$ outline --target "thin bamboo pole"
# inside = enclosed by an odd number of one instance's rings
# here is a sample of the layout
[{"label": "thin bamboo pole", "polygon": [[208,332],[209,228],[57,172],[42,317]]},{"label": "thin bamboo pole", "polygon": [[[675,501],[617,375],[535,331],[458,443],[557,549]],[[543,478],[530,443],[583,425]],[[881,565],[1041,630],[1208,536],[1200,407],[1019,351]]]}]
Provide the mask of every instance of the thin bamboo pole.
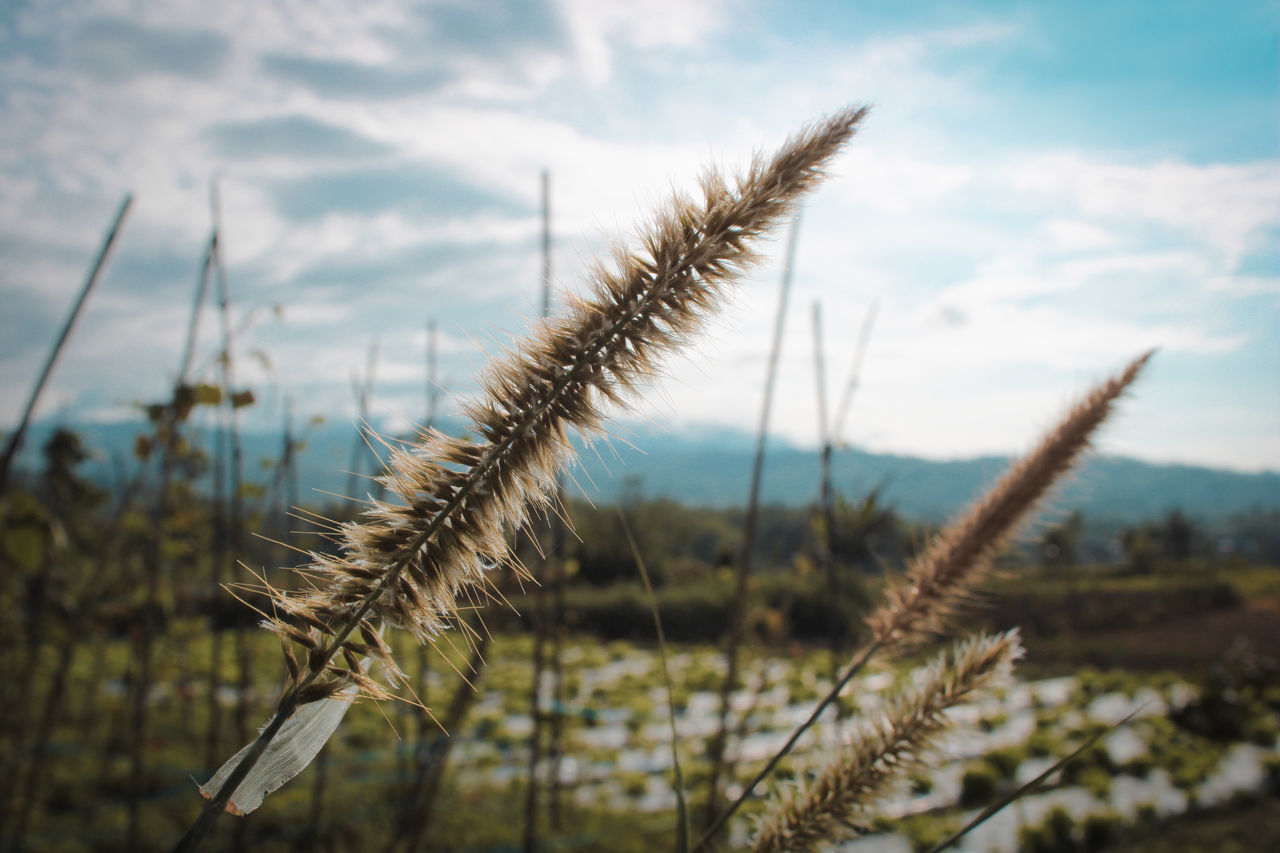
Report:
[{"label": "thin bamboo pole", "polygon": [[[529,744],[528,778],[525,801],[523,849],[526,853],[534,853],[538,847],[539,833],[538,821],[539,791],[538,776],[542,760],[544,729],[548,721],[541,702],[542,685],[548,636],[552,630],[543,580],[549,580],[548,571],[556,559],[553,554],[543,552],[540,560],[541,568],[532,590],[532,609],[531,618],[534,637],[532,656],[533,680],[530,697],[530,710],[532,722]],[[541,174],[542,253],[542,297],[541,316],[545,321],[550,314],[551,298],[550,173],[545,169]],[[557,502],[562,503],[562,486],[557,478]],[[548,514],[549,522],[557,516],[553,512]]]},{"label": "thin bamboo pole", "polygon": [[457,733],[461,728],[477,696],[480,676],[485,667],[485,655],[491,638],[487,631],[481,631],[472,649],[465,672],[460,675],[456,689],[439,731],[421,756],[421,767],[388,850],[415,853],[421,846],[432,816],[442,777]]},{"label": "thin bamboo pole", "polygon": [[128,739],[131,765],[126,831],[127,846],[134,849],[138,842],[141,790],[145,773],[144,743],[149,719],[147,698],[150,690],[153,648],[161,602],[160,589],[163,571],[163,541],[170,511],[170,489],[176,457],[180,420],[178,412],[180,399],[187,385],[201,312],[207,291],[216,253],[217,234],[215,226],[202,263],[186,339],[170,399],[155,426],[160,447],[160,459],[154,503],[151,509],[151,535],[147,538],[142,555],[145,598],[134,656],[136,667],[132,672],[133,679]]},{"label": "thin bamboo pole", "polygon": [[[244,519],[243,452],[239,426],[240,393],[236,386],[236,363],[234,353],[235,332],[232,322],[232,305],[225,258],[225,232],[223,227],[219,186],[216,179],[212,183],[211,193],[215,234],[213,251],[222,342],[220,364],[223,409],[222,428],[226,436],[226,448],[229,452],[225,536],[225,567],[230,573],[235,559],[244,553]],[[236,741],[248,739],[252,667],[251,645],[248,631],[238,627],[233,630],[237,667],[237,688],[233,724]],[[247,849],[247,826],[241,821],[234,836],[234,845],[237,850]]]},{"label": "thin bamboo pole", "polygon": [[18,452],[41,394],[51,375],[55,365],[90,294],[101,277],[110,253],[133,201],[132,193],[126,195],[106,236],[88,276],[59,334],[27,401],[18,424],[8,441],[0,461],[0,498],[6,493],[12,463]]},{"label": "thin bamboo pole", "polygon": [[[358,504],[355,494],[363,475],[361,470],[368,455],[372,453],[367,432],[370,428],[370,407],[375,386],[380,350],[379,341],[375,338],[370,341],[364,375],[353,379],[352,386],[357,405],[358,419],[357,433],[353,444],[346,495],[349,500],[344,520],[349,521],[356,515]],[[326,810],[332,751],[327,742],[314,761],[316,771],[313,777],[308,825],[304,850],[328,849]]]},{"label": "thin bamboo pole", "polygon": [[379,341],[376,337],[371,340],[367,356],[365,370],[363,377],[352,376],[352,388],[357,404],[358,420],[357,433],[353,442],[345,496],[350,500],[345,520],[350,520],[354,517],[358,503],[355,496],[365,475],[361,472],[368,455],[374,455],[369,443],[370,425],[370,409],[375,387],[380,351]]},{"label": "thin bamboo pole", "polygon": [[[853,362],[833,419],[829,418],[827,406],[825,365],[820,301],[815,301],[813,307],[813,335],[820,443],[820,481],[818,511],[817,552],[818,561],[827,581],[828,600],[832,609],[828,635],[830,659],[830,680],[835,683],[846,655],[840,605],[843,594],[840,575],[834,559],[835,515],[832,482],[833,455],[859,383],[870,333],[877,309],[873,302],[865,315],[857,340]],[[845,706],[837,704],[838,713],[843,716]]]},{"label": "thin bamboo pole", "polygon": [[864,316],[857,342],[853,361],[839,402],[835,410],[835,421],[829,433],[829,439],[833,445],[839,445],[843,439],[844,428],[854,395],[861,383],[861,376],[872,329],[878,313],[878,303],[872,302]]},{"label": "thin bamboo pole", "polygon": [[820,446],[819,458],[820,470],[816,548],[818,565],[826,579],[829,611],[828,640],[830,659],[830,682],[836,684],[842,659],[841,637],[842,627],[839,623],[841,594],[839,574],[837,570],[832,547],[835,523],[832,487],[832,463],[833,445],[828,416],[823,342],[821,302],[814,300],[812,316],[815,376]]},{"label": "thin bamboo pole", "polygon": [[780,356],[800,222],[800,216],[798,212],[792,224],[782,272],[773,336],[766,372],[765,385],[753,462],[749,496],[744,519],[743,539],[736,567],[734,591],[730,606],[728,631],[725,646],[726,675],[720,689],[717,731],[709,745],[708,753],[711,763],[704,827],[712,827],[720,808],[720,782],[724,769],[729,731],[729,713],[733,686],[738,677],[739,653],[745,634],[747,582],[752,566],[767,433],[778,361]]}]

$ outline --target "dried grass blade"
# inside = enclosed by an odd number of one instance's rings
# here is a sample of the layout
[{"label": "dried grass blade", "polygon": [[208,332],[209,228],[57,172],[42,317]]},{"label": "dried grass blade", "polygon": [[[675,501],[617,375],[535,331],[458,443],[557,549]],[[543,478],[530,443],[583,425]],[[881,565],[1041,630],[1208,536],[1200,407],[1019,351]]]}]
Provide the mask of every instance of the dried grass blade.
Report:
[{"label": "dried grass blade", "polygon": [[658,605],[645,564],[624,512],[619,507],[618,512],[623,531],[643,582],[654,622],[667,698],[668,717],[671,734],[671,748],[675,781],[675,792],[677,799],[677,828],[676,847],[677,853],[686,853],[689,849],[689,819],[685,786],[678,746],[678,732],[676,727],[674,694],[667,661],[665,638]]},{"label": "dried grass blade", "polygon": [[952,724],[945,712],[993,684],[1008,677],[1013,662],[1023,653],[1016,630],[999,635],[981,636],[956,644],[949,653],[944,652],[922,670],[923,678],[888,701],[881,715],[864,720],[850,741],[808,782],[793,783],[772,799],[756,830],[755,853],[814,853],[858,834],[869,807],[881,799],[908,768],[919,763],[923,754]]},{"label": "dried grass blade", "polygon": [[[355,699],[358,690],[354,683],[336,695],[304,705],[291,715],[268,745],[259,760],[237,786],[224,808],[234,815],[248,814],[260,806],[265,796],[278,789],[305,769],[317,755],[339,725]],[[255,744],[250,743],[232,756],[199,790],[205,800],[211,800]]]},{"label": "dried grass blade", "polygon": [[1091,735],[1075,749],[1035,777],[1004,796],[981,811],[962,828],[929,850],[928,853],[939,853],[962,840],[965,835],[1016,800],[1037,788],[1054,773],[1060,770],[1103,737],[1113,732],[1133,719],[1145,706],[1141,706],[1109,727],[1098,731]]}]

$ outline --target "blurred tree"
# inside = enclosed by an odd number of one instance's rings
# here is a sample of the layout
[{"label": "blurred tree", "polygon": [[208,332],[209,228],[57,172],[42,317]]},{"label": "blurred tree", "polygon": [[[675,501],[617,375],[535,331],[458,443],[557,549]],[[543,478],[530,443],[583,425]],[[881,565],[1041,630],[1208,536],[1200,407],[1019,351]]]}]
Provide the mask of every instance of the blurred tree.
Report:
[{"label": "blurred tree", "polygon": [[[685,506],[669,499],[646,500],[633,492],[623,504],[638,545],[655,584],[660,586],[679,577],[688,577],[710,572],[713,567],[724,562],[726,554],[731,554],[741,538],[741,530],[734,525],[726,511]],[[575,576],[594,585],[637,580],[635,562],[620,526],[616,511],[574,501],[572,508],[577,544],[574,551],[578,566]]]},{"label": "blurred tree", "polygon": [[1039,542],[1039,549],[1041,564],[1047,567],[1058,568],[1074,565],[1079,561],[1080,546],[1083,529],[1083,519],[1080,511],[1073,511],[1064,522],[1047,528],[1042,535]]},{"label": "blurred tree", "polygon": [[102,504],[106,497],[105,492],[77,473],[76,468],[89,459],[91,455],[85,447],[79,434],[61,427],[54,431],[43,447],[45,462],[42,480],[51,507],[69,523]]},{"label": "blurred tree", "polygon": [[1164,556],[1174,560],[1184,560],[1192,556],[1199,533],[1194,523],[1178,509],[1174,509],[1166,517],[1163,523],[1161,534]]},{"label": "blurred tree", "polygon": [[1130,571],[1139,574],[1152,574],[1155,570],[1160,547],[1153,535],[1150,524],[1125,527],[1121,533],[1120,544]]},{"label": "blurred tree", "polygon": [[837,495],[834,515],[835,525],[832,537],[833,556],[840,563],[859,568],[867,573],[875,573],[884,561],[898,559],[902,550],[900,521],[895,508],[882,502],[880,497],[884,484],[874,489],[859,501],[852,503]]}]

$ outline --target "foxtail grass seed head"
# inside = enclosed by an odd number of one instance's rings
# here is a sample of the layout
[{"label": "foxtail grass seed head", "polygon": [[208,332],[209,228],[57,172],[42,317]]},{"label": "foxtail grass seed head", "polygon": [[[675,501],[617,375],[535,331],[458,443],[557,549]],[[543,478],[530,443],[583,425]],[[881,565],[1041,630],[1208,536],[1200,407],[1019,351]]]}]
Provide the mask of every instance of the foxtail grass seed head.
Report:
[{"label": "foxtail grass seed head", "polygon": [[945,652],[914,674],[913,683],[887,700],[879,712],[868,715],[846,743],[810,780],[790,784],[769,800],[767,809],[756,825],[753,848],[758,853],[817,853],[859,834],[872,817],[875,804],[892,791],[952,724],[945,711],[974,697],[977,692],[1007,681],[1014,661],[1023,654],[1017,630],[993,636],[981,636],[956,643],[949,653]]},{"label": "foxtail grass seed head", "polygon": [[1069,471],[1089,444],[1089,438],[1111,412],[1114,403],[1136,378],[1153,353],[1149,351],[1129,364],[1121,373],[1096,387],[1078,403],[1030,454],[1015,464],[991,490],[940,533],[925,552],[910,562],[905,580],[887,589],[884,603],[868,619],[875,641],[888,648],[907,648],[945,630],[957,609],[973,596],[975,587],[988,575],[991,561],[1059,478]]},{"label": "foxtail grass seed head", "polygon": [[[508,547],[508,534],[549,503],[555,475],[572,457],[569,431],[600,432],[606,404],[628,403],[666,355],[684,345],[726,297],[738,275],[757,261],[752,245],[771,233],[824,177],[824,169],[852,135],[867,109],[850,107],[792,137],[771,159],[756,158],[744,176],[731,183],[714,170],[704,173],[698,198],[676,195],[640,236],[637,250],[618,252],[613,269],[596,268],[591,297],[573,300],[565,317],[543,321],[530,336],[484,372],[481,394],[465,406],[476,441],[427,431],[413,447],[394,450],[383,482],[398,501],[374,503],[361,520],[342,526],[339,556],[317,554],[303,571],[310,584],[304,591],[269,590],[277,610],[264,624],[299,650],[294,683],[306,686],[308,701],[331,696],[353,684],[369,694],[379,690],[359,661],[366,657],[379,661],[393,678],[398,671],[377,629],[384,624],[404,628],[425,642],[451,624],[459,596],[483,590],[487,567],[506,566],[521,570]],[[332,662],[340,650],[347,665]]]},{"label": "foxtail grass seed head", "polygon": [[482,377],[482,393],[466,407],[475,441],[426,430],[411,447],[393,449],[383,483],[398,501],[373,503],[360,520],[339,526],[339,555],[312,553],[310,564],[299,569],[307,588],[290,591],[264,585],[273,609],[263,625],[282,639],[288,676],[276,714],[256,740],[225,764],[202,790],[210,803],[179,845],[191,850],[207,832],[219,810],[246,813],[304,768],[358,695],[386,699],[387,687],[403,676],[381,634],[386,626],[405,628],[421,641],[428,641],[453,623],[459,598],[485,591],[486,571],[500,565],[523,571],[507,543],[509,534],[524,525],[532,511],[549,506],[557,472],[572,458],[569,431],[600,432],[606,405],[630,402],[664,357],[683,346],[726,297],[738,275],[757,261],[752,245],[773,232],[825,175],[825,168],[854,133],[868,109],[850,107],[801,131],[769,159],[757,157],[743,176],[731,183],[715,171],[704,173],[698,198],[676,195],[641,234],[637,250],[616,252],[614,268],[596,267],[591,297],[572,300],[566,317],[542,321],[531,336],[489,367]]}]

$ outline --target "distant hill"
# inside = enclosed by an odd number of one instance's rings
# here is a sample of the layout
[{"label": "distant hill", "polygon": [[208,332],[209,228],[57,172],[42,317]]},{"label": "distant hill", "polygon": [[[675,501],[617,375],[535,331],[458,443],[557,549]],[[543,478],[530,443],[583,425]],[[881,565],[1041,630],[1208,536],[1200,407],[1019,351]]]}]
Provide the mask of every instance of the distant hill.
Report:
[{"label": "distant hill", "polygon": [[[1150,519],[1177,507],[1196,517],[1215,518],[1257,508],[1280,508],[1280,473],[1249,474],[1182,465],[1156,465],[1129,458],[1098,456],[1088,458],[1054,496],[1053,504],[1062,509],[1079,509],[1087,516],[1129,520]],[[1006,456],[946,461],[870,453],[854,449],[836,453],[832,462],[835,487],[846,496],[860,496],[883,483],[883,497],[908,517],[926,520],[942,520],[960,509],[999,477],[1010,461]],[[626,469],[613,465],[614,472],[637,473],[644,495],[675,497],[687,503],[721,506],[745,503],[751,460],[749,451],[686,448],[677,444],[654,446],[642,461],[629,461]],[[762,490],[765,501],[793,505],[809,503],[816,496],[819,472],[816,452],[781,445],[767,452]],[[596,483],[600,481],[596,460],[589,460],[587,467]]]},{"label": "distant hill", "polygon": [[[723,507],[745,504],[754,442],[750,434],[729,430],[651,436],[647,427],[628,434],[623,428],[623,438],[596,442],[584,451],[570,478],[593,501],[610,503],[624,490],[650,498],[667,497],[692,505]],[[1176,508],[1198,518],[1218,518],[1254,509],[1280,509],[1280,472],[1249,474],[1185,465],[1159,465],[1121,457],[1089,457],[1054,498],[1053,505],[1065,510],[1076,509],[1091,517],[1130,521],[1154,518]],[[850,449],[836,453],[832,469],[837,490],[848,496],[858,496],[883,483],[883,496],[906,517],[924,520],[944,520],[992,483],[1007,466],[1007,457],[991,457],[946,461],[873,453]],[[347,491],[355,431],[353,425],[324,424],[308,432],[299,470],[300,496],[303,503],[319,498],[316,491],[342,494]],[[818,463],[816,453],[778,440],[770,440],[763,479],[763,500],[768,503],[796,506],[812,502],[817,491]],[[132,448],[142,424],[73,424],[98,455],[88,468],[90,476],[107,483],[132,464]],[[271,477],[261,460],[278,458],[282,441],[279,433],[249,432],[243,438],[246,477],[261,482]],[[29,470],[39,466],[39,450],[54,426],[46,422],[33,426],[20,462]]]}]

